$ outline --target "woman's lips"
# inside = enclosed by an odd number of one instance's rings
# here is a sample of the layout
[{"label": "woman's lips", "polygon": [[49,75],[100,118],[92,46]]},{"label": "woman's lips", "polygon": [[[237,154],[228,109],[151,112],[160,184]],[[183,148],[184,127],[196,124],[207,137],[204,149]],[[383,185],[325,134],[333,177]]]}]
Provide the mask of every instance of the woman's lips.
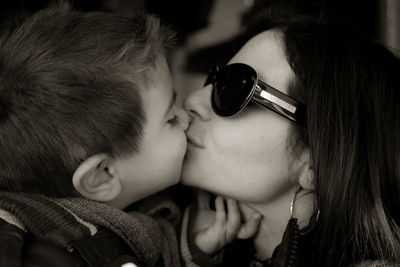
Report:
[{"label": "woman's lips", "polygon": [[187,136],[187,139],[188,143],[196,147],[200,148],[204,148],[204,146],[198,141],[194,138],[190,136]]}]

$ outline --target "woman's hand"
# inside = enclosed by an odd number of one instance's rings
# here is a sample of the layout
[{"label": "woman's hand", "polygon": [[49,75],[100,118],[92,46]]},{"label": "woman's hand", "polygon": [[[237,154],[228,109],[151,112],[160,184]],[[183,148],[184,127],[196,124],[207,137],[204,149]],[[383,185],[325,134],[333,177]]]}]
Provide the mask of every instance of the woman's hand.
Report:
[{"label": "woman's hand", "polygon": [[195,243],[200,250],[209,255],[213,255],[236,238],[246,239],[252,237],[257,232],[262,215],[254,211],[250,216],[245,216],[249,220],[243,221],[237,201],[230,198],[225,199],[219,195],[215,199],[215,210],[210,209],[210,194],[204,191],[198,191],[198,212],[195,219],[193,229],[193,233],[195,236]]}]

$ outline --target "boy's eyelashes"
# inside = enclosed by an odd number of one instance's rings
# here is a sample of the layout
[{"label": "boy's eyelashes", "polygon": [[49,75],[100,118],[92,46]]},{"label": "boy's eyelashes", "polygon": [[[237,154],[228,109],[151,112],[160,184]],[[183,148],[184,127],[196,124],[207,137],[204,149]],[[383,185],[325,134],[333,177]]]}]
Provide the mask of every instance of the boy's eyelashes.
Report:
[{"label": "boy's eyelashes", "polygon": [[169,124],[173,126],[177,124],[179,122],[179,118],[176,113],[175,110],[175,102],[174,105],[172,107],[170,112],[171,112],[173,116],[172,117],[172,118],[167,120],[167,124]]},{"label": "boy's eyelashes", "polygon": [[176,125],[179,121],[179,119],[177,115],[173,115],[175,116],[173,118],[168,120],[167,123],[172,125]]}]

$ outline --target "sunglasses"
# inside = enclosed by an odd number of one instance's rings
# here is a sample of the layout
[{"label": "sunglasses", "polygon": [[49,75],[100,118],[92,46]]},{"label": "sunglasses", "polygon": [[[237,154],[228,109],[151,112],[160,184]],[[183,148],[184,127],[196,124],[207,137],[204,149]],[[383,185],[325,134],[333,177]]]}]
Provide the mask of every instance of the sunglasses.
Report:
[{"label": "sunglasses", "polygon": [[281,92],[259,79],[256,71],[248,65],[240,63],[234,63],[221,68],[213,67],[210,71],[204,86],[212,84],[211,104],[214,111],[217,115],[225,117],[234,115],[241,111],[250,101],[252,101],[277,113],[293,122],[303,125],[305,118],[306,106],[300,102]]}]

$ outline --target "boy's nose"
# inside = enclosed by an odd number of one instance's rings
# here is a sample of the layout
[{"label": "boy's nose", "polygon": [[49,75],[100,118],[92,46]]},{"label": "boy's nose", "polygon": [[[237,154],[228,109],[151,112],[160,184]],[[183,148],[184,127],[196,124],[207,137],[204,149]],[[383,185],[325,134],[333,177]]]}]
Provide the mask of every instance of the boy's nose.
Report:
[{"label": "boy's nose", "polygon": [[210,120],[213,112],[211,106],[211,86],[207,86],[192,93],[185,99],[184,103],[184,107],[191,117],[195,118],[196,117],[200,118],[200,119],[205,121]]}]

